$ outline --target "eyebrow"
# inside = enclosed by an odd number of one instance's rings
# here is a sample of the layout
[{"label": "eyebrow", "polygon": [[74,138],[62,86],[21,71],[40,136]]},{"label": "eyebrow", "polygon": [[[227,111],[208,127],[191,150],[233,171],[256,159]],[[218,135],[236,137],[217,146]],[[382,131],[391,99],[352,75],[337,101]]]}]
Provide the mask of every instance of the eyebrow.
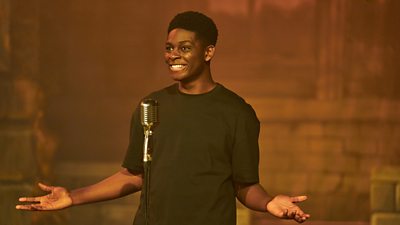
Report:
[{"label": "eyebrow", "polygon": [[[195,44],[191,41],[189,40],[186,40],[178,42],[178,44],[183,44],[188,43],[193,45]],[[167,41],[166,44],[173,45],[172,43]]]}]

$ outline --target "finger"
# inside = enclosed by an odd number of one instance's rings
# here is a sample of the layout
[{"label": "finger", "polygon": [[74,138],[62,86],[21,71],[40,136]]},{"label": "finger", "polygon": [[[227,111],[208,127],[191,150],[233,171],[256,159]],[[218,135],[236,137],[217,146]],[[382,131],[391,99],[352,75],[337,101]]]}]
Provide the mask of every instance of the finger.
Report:
[{"label": "finger", "polygon": [[32,207],[29,205],[16,205],[16,209],[23,210],[31,210]]},{"label": "finger", "polygon": [[31,204],[29,205],[18,205],[17,204],[16,209],[23,210],[28,210],[32,211],[37,210],[41,210],[44,208],[39,204]]},{"label": "finger", "polygon": [[310,216],[309,214],[305,214],[301,211],[299,211],[294,218],[295,221],[299,223],[301,223],[307,220]]},{"label": "finger", "polygon": [[300,208],[297,208],[296,212],[296,216],[301,217],[306,217],[310,215],[304,213]]},{"label": "finger", "polygon": [[304,216],[297,214],[295,217],[295,219],[296,221],[301,223],[305,221],[307,218]]},{"label": "finger", "polygon": [[296,222],[301,223],[305,222],[307,219],[306,217],[299,217],[295,219]]},{"label": "finger", "polygon": [[299,216],[309,218],[310,216],[311,215],[304,213],[299,207],[297,215],[298,213]]},{"label": "finger", "polygon": [[44,191],[51,192],[54,188],[55,187],[49,186],[48,186],[42,183],[38,183],[38,186]]},{"label": "finger", "polygon": [[306,220],[310,218],[310,215],[309,214],[306,214],[302,215],[302,217],[305,221]]},{"label": "finger", "polygon": [[301,222],[301,215],[300,217],[297,213],[294,217],[294,220],[298,222]]},{"label": "finger", "polygon": [[291,219],[295,218],[295,217],[297,213],[297,212],[295,209],[294,211],[290,211],[290,213],[288,210],[287,217]]},{"label": "finger", "polygon": [[39,202],[41,201],[41,197],[22,197],[18,199],[20,200],[18,201],[23,202]]},{"label": "finger", "polygon": [[291,202],[296,203],[304,201],[307,199],[307,196],[296,196],[294,197],[290,197]]},{"label": "finger", "polygon": [[21,210],[28,210],[31,208],[27,205],[16,205],[16,207],[14,208]]}]

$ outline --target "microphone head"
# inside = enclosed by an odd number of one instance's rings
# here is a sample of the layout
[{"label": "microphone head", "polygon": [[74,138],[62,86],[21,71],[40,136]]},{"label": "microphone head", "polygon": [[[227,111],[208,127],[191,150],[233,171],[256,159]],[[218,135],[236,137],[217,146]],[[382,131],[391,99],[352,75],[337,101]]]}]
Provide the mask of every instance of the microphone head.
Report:
[{"label": "microphone head", "polygon": [[141,123],[146,129],[150,129],[154,127],[159,123],[158,116],[158,103],[156,100],[150,99],[146,99],[141,102]]}]

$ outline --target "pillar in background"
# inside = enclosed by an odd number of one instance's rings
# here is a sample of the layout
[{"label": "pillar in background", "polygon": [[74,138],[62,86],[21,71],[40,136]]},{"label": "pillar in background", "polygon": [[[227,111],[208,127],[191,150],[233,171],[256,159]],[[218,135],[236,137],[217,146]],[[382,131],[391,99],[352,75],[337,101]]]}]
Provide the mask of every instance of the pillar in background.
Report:
[{"label": "pillar in background", "polygon": [[316,31],[317,41],[317,71],[318,75],[317,90],[317,99],[338,99],[342,97],[343,93],[343,76],[344,54],[345,28],[346,10],[348,6],[345,0],[340,0],[336,1],[316,1],[316,7],[317,27]]},{"label": "pillar in background", "polygon": [[371,225],[389,225],[400,224],[400,167],[383,167],[375,169],[372,173],[371,180],[371,210],[372,214],[371,219]]}]

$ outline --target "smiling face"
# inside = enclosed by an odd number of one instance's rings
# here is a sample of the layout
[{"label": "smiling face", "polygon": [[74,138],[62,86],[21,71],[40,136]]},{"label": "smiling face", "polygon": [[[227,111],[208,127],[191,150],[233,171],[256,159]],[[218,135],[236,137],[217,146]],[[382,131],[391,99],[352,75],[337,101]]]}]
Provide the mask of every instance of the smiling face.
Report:
[{"label": "smiling face", "polygon": [[167,37],[164,57],[169,69],[169,74],[173,80],[183,83],[190,83],[199,81],[210,76],[209,63],[212,57],[214,50],[214,46],[204,46],[201,41],[197,38],[194,32],[178,28],[170,31]]}]

